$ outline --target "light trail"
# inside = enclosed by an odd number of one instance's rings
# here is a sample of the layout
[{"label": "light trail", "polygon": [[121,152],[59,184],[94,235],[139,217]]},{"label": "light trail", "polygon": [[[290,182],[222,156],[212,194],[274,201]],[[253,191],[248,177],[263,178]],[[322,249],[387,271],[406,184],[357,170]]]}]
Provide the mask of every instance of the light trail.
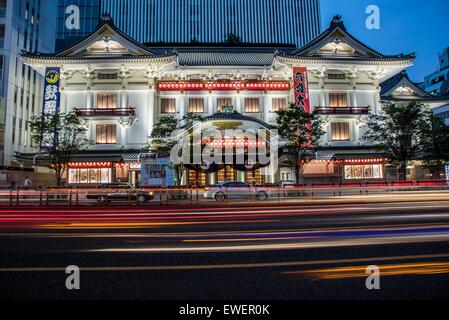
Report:
[{"label": "light trail", "polygon": [[[401,256],[379,257],[361,258],[341,259],[335,259],[304,261],[282,262],[251,263],[231,264],[174,265],[159,266],[108,266],[86,267],[80,266],[81,272],[112,272],[121,271],[125,272],[138,271],[179,270],[205,270],[228,269],[260,268],[285,267],[313,266],[316,265],[337,264],[360,263],[364,262],[369,263],[385,261],[395,261],[416,260],[449,258],[449,254],[427,254],[425,255],[415,255]],[[40,272],[65,272],[66,267],[10,267],[6,268],[0,268],[0,273]],[[299,271],[287,272],[293,275]]]},{"label": "light trail", "polygon": [[351,239],[318,241],[314,242],[289,242],[273,244],[234,245],[222,246],[201,246],[189,247],[175,246],[127,248],[107,248],[82,250],[79,252],[116,253],[172,253],[177,252],[181,253],[196,252],[230,252],[269,251],[292,250],[318,248],[347,247],[362,246],[385,245],[397,244],[441,242],[449,241],[449,234],[434,234],[430,235],[418,235],[398,237],[379,237]]},{"label": "light trail", "polygon": [[[390,276],[419,275],[425,275],[444,274],[449,273],[449,262],[424,262],[420,263],[412,263],[378,265],[381,277]],[[309,277],[313,279],[329,280],[336,279],[359,278],[367,278],[368,274],[366,272],[366,266],[349,266],[347,267],[331,268],[312,270],[287,272],[283,272],[284,275],[298,277]]]}]

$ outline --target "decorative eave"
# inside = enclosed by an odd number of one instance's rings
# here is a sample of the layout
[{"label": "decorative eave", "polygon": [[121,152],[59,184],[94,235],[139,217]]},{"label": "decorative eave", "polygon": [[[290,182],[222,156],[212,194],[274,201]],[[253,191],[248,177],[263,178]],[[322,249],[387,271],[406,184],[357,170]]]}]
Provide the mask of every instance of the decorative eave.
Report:
[{"label": "decorative eave", "polygon": [[24,63],[30,65],[39,65],[52,66],[71,65],[94,64],[109,64],[113,63],[118,64],[158,64],[160,65],[169,64],[177,61],[177,55],[175,54],[152,56],[141,55],[137,56],[130,55],[126,56],[105,56],[70,57],[55,56],[53,55],[44,55],[28,53],[23,53],[21,57]]},{"label": "decorative eave", "polygon": [[[373,62],[377,64],[404,63],[412,63],[416,54],[385,55],[371,48],[357,39],[349,33],[340,16],[335,16],[331,22],[329,28],[323,32],[313,40],[301,48],[299,48],[285,57],[292,59],[296,58],[300,61],[323,63],[352,63],[356,64]],[[355,51],[352,53],[339,53],[338,51],[326,53],[317,53],[320,49],[332,42],[332,39],[336,44],[345,43]]]},{"label": "decorative eave", "polygon": [[339,58],[333,57],[303,56],[281,55],[276,55],[275,61],[285,64],[301,65],[308,64],[318,64],[320,65],[325,64],[358,65],[371,65],[375,66],[382,65],[398,65],[408,66],[412,65],[416,55],[411,54],[411,55],[398,56],[392,57],[378,58],[356,57],[345,57]]},{"label": "decorative eave", "polygon": [[76,52],[78,52],[99,38],[105,32],[106,32],[119,40],[123,42],[126,47],[131,49],[138,54],[151,56],[156,54],[145,46],[137,41],[115,26],[114,22],[109,14],[105,13],[102,17],[96,29],[91,33],[77,43],[67,48],[56,54],[56,56],[64,57],[77,55]]},{"label": "decorative eave", "polygon": [[[420,98],[425,99],[434,99],[435,97],[425,91],[412,81],[410,79],[406,71],[404,69],[402,72],[380,84],[381,88],[381,98],[387,100],[391,99],[392,100],[415,100]],[[414,98],[410,98],[406,97],[402,98],[399,96],[390,96],[396,89],[401,87],[407,87],[411,89],[416,95]]]}]

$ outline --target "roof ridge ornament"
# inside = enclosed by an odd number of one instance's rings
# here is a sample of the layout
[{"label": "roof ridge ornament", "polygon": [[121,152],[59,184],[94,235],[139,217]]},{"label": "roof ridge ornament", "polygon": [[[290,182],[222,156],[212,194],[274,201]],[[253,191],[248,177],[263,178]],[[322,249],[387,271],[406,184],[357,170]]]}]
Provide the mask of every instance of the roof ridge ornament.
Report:
[{"label": "roof ridge ornament", "polygon": [[334,16],[331,22],[330,27],[332,29],[338,27],[339,27],[343,30],[346,31],[346,28],[342,19],[341,15],[338,15]]},{"label": "roof ridge ornament", "polygon": [[101,17],[101,21],[104,23],[112,23],[113,25],[113,20],[111,16],[108,12],[104,12]]}]

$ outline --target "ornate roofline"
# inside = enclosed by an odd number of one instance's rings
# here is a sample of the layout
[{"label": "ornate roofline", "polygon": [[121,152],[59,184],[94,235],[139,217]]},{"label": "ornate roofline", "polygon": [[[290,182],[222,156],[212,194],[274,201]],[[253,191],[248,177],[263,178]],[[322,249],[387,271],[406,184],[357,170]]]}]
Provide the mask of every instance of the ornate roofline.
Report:
[{"label": "ornate roofline", "polygon": [[[397,88],[401,82],[405,85],[409,87],[423,98],[428,98],[432,99],[434,97],[425,91],[412,81],[410,79],[407,72],[404,70],[392,78],[391,78],[381,83],[380,85],[382,89],[381,94],[381,98],[388,98],[387,94]],[[406,100],[405,98],[400,100]]]},{"label": "ornate roofline", "polygon": [[[348,32],[346,27],[341,19],[341,16],[335,16],[331,22],[329,28],[327,29],[314,39],[308,43],[304,46],[292,52],[292,56],[298,56],[305,57],[301,54],[304,54],[307,50],[312,48],[317,45],[323,40],[334,32],[339,31],[348,37],[352,41],[363,47],[372,54],[372,59],[383,59],[406,58],[408,59],[415,58],[415,53],[407,54],[389,55],[385,55],[373,49],[359,40],[350,33]],[[346,59],[354,59],[354,57],[349,57]]]},{"label": "ornate roofline", "polygon": [[387,65],[400,63],[406,65],[411,65],[414,60],[414,56],[406,55],[408,56],[402,56],[386,58],[375,58],[353,57],[344,57],[340,58],[334,57],[301,56],[283,55],[277,55],[275,59],[283,63],[302,64],[300,63],[311,64],[321,64],[325,63],[334,64],[370,64],[374,65],[385,64]]},{"label": "ornate roofline", "polygon": [[116,33],[123,38],[128,42],[142,50],[149,55],[154,55],[155,53],[141,43],[132,38],[124,32],[115,26],[114,21],[108,13],[104,13],[96,29],[91,33],[78,42],[64,49],[56,54],[56,56],[64,56],[82,46],[92,40],[102,30],[107,28]]},{"label": "ornate roofline", "polygon": [[35,65],[41,64],[44,65],[61,65],[61,63],[72,64],[83,64],[87,63],[92,64],[110,64],[111,62],[118,63],[145,63],[168,64],[177,61],[177,55],[172,54],[168,55],[150,56],[143,55],[135,56],[131,55],[125,56],[120,55],[116,56],[97,56],[75,57],[68,57],[45,55],[27,53],[23,53],[21,56],[23,61],[28,64]]}]

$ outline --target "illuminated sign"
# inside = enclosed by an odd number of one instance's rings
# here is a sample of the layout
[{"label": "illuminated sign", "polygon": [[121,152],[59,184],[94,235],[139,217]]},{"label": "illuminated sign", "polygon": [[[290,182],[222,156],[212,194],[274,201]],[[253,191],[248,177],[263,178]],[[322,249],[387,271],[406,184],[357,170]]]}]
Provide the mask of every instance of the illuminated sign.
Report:
[{"label": "illuminated sign", "polygon": [[304,67],[293,67],[293,82],[294,90],[295,106],[304,108],[306,112],[310,112],[310,104],[308,86],[307,69]]},{"label": "illuminated sign", "polygon": [[[47,67],[45,72],[44,87],[43,100],[42,115],[44,118],[49,117],[55,113],[59,112],[60,96],[59,88],[60,88],[60,67]],[[48,149],[52,147],[48,142],[49,141],[53,140],[45,138],[56,133],[48,132],[42,132],[42,140],[46,140],[47,142],[45,145],[42,141],[41,146],[41,150]]]},{"label": "illuminated sign", "polygon": [[142,162],[141,173],[141,186],[148,186],[146,187],[155,186],[160,186],[162,187],[173,186],[175,181],[174,176],[174,168],[169,159],[150,159]]},{"label": "illuminated sign", "polygon": [[445,166],[446,180],[449,181],[449,164]]},{"label": "illuminated sign", "polygon": [[239,91],[243,90],[260,91],[285,91],[290,90],[290,83],[287,81],[245,81],[235,80],[233,81],[221,80],[209,81],[204,82],[200,81],[160,81],[157,86],[159,91],[201,91],[205,90],[210,91]]}]

